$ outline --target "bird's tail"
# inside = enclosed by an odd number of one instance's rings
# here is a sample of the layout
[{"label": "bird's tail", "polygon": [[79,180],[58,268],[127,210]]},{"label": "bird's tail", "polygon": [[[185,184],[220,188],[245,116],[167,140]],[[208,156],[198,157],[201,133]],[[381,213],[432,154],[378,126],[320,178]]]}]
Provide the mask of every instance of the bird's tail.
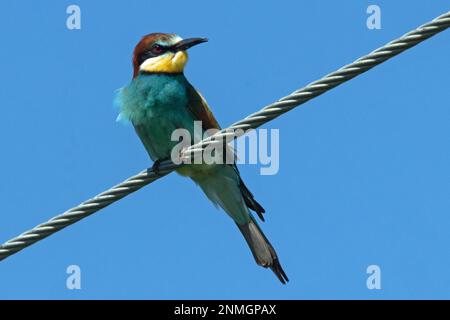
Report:
[{"label": "bird's tail", "polygon": [[275,250],[266,237],[262,231],[253,217],[251,219],[248,223],[241,225],[236,223],[248,244],[252,252],[257,264],[263,266],[261,267],[270,268],[282,283],[285,284],[289,280],[282,267],[280,263],[277,255]]},{"label": "bird's tail", "polygon": [[253,210],[263,219],[262,214],[264,210],[259,203],[256,202],[250,192],[243,183],[236,168],[231,166],[215,167],[218,172],[204,176],[196,176],[192,177],[196,183],[200,186],[208,197],[214,204],[223,208],[238,226],[245,238],[252,252],[257,264],[272,270],[284,285],[288,279],[279,262],[276,252],[259,227],[253,217],[249,212],[249,208]]}]

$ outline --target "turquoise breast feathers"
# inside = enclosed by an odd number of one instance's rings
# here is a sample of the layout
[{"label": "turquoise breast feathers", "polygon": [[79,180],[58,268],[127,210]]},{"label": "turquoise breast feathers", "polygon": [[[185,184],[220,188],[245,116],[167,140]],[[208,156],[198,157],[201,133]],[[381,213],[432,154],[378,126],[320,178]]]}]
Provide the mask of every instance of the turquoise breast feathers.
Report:
[{"label": "turquoise breast feathers", "polygon": [[127,120],[133,124],[147,151],[153,160],[170,157],[171,150],[179,141],[171,141],[172,132],[176,129],[183,128],[193,132],[193,118],[187,107],[188,100],[186,87],[188,82],[182,74],[177,75],[157,74],[142,74],[132,80],[131,84],[119,90],[116,101],[120,108],[119,121]]}]

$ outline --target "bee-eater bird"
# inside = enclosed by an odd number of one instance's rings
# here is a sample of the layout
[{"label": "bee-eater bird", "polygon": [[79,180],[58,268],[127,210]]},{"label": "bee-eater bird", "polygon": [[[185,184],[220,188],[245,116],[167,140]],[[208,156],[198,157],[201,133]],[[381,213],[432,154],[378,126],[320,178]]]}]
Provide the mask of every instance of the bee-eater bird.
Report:
[{"label": "bee-eater bird", "polygon": [[[130,121],[154,164],[155,171],[161,161],[170,158],[172,150],[179,141],[171,141],[172,132],[176,129],[183,128],[188,130],[194,138],[194,121],[201,121],[203,131],[210,129],[220,129],[219,125],[204,99],[188,81],[183,72],[188,59],[187,50],[193,46],[208,41],[204,38],[192,38],[184,40],[175,34],[154,33],[144,36],[134,49],[133,62],[134,71],[131,83],[120,90],[117,97],[121,110],[119,117]],[[188,164],[180,167],[177,172],[194,180],[214,204],[223,208],[236,224],[250,247],[257,264],[271,269],[283,284],[289,281],[281,266],[276,252],[260,228],[249,210],[254,210],[263,221],[264,209],[255,199],[244,183],[235,164]]]}]

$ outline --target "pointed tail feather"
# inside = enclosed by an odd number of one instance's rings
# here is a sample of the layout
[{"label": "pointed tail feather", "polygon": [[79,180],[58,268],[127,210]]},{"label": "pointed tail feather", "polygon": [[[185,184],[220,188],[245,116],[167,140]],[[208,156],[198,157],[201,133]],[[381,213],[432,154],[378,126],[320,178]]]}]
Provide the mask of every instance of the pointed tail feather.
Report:
[{"label": "pointed tail feather", "polygon": [[258,265],[260,265],[266,268],[270,268],[278,278],[281,283],[285,284],[289,280],[282,267],[280,263],[276,253],[273,247],[257,224],[253,217],[252,217],[249,223],[243,225],[237,224],[240,230],[247,242]]},{"label": "pointed tail feather", "polygon": [[247,242],[257,263],[266,268],[270,268],[284,285],[288,279],[281,266],[276,253],[274,249],[259,227],[252,215],[250,214],[249,209],[254,210],[259,216],[263,220],[264,209],[253,197],[251,193],[242,181],[236,166],[223,166],[215,168],[217,171],[207,175],[191,176],[215,205],[222,207],[238,226]]}]

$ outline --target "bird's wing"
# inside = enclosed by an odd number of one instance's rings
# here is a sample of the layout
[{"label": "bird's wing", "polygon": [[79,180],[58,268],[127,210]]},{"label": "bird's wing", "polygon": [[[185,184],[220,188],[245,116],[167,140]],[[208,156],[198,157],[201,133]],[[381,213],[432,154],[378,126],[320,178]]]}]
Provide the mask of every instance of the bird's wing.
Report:
[{"label": "bird's wing", "polygon": [[214,129],[221,129],[218,123],[210,109],[206,101],[203,97],[192,85],[188,83],[187,90],[188,102],[187,107],[193,115],[194,119],[202,121],[203,130]]},{"label": "bird's wing", "polygon": [[[188,101],[187,106],[188,110],[192,113],[194,119],[202,122],[202,126],[203,132],[207,130],[212,129],[220,130],[221,128],[213,114],[210,109],[206,101],[203,97],[192,85],[188,83],[187,87],[187,91]],[[226,143],[223,150],[224,162],[228,163],[232,162],[234,165],[235,159],[235,154],[233,148]],[[209,132],[209,134],[215,133],[214,130],[213,132]]]},{"label": "bird's wing", "polygon": [[[189,84],[188,87],[188,108],[193,115],[195,120],[201,120],[202,124],[203,130],[213,129],[221,129],[218,123],[210,109],[206,101],[202,96],[193,86]],[[239,178],[239,185],[241,193],[248,208],[256,212],[261,220],[264,221],[263,213],[265,212],[264,208],[255,200],[253,195],[245,185],[242,179],[241,179],[239,171],[235,163],[230,165],[232,165],[236,173]],[[234,152],[227,144],[227,147],[233,156],[234,158]]]}]

